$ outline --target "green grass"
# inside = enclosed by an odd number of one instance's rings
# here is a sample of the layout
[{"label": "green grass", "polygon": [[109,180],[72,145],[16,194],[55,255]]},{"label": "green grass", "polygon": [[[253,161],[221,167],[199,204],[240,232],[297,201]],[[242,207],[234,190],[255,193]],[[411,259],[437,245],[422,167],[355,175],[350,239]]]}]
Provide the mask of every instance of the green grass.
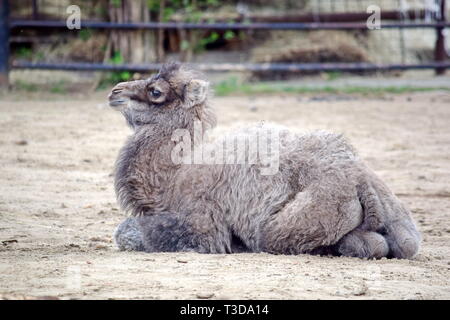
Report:
[{"label": "green grass", "polygon": [[[436,91],[438,90],[450,92],[450,87],[426,87],[404,86],[374,87],[353,86],[337,87],[330,86],[316,87],[306,87],[299,84],[285,83],[281,82],[277,83],[272,82],[268,83],[262,82],[255,83],[241,82],[236,78],[232,77],[214,85],[214,91],[216,96],[240,95],[301,94],[351,94],[367,96],[377,96],[385,94],[400,94],[407,93]],[[21,80],[17,80],[13,85],[14,88],[20,91],[34,92],[39,91],[46,91],[56,94],[66,94],[69,89],[65,83],[56,83],[46,86],[40,86],[36,84]],[[112,73],[103,79],[97,89],[103,89],[121,81],[126,81],[131,76],[127,73],[118,73]]]},{"label": "green grass", "polygon": [[14,82],[12,86],[14,90],[28,92],[39,92],[37,91],[47,92],[55,94],[66,94],[68,91],[67,86],[64,81],[47,85],[42,85],[22,80],[18,80]]},{"label": "green grass", "polygon": [[14,83],[14,87],[21,91],[34,92],[38,91],[39,87],[35,84],[26,82],[21,80],[17,80],[15,84]]},{"label": "green grass", "polygon": [[56,83],[51,86],[50,91],[51,93],[60,94],[65,94],[67,93],[67,89],[64,86],[64,85],[60,83]]},{"label": "green grass", "polygon": [[328,86],[320,87],[305,87],[300,85],[268,83],[239,83],[236,78],[230,78],[215,85],[214,89],[216,96],[226,96],[232,94],[240,94],[244,95],[259,94],[277,94],[281,93],[300,94],[306,94],[310,93],[315,94],[319,93],[332,94],[349,94],[372,95],[387,94],[385,93],[398,94],[416,92],[423,92],[439,90],[450,91],[450,87],[423,87],[403,86],[381,87],[369,87],[357,86],[335,87]]}]

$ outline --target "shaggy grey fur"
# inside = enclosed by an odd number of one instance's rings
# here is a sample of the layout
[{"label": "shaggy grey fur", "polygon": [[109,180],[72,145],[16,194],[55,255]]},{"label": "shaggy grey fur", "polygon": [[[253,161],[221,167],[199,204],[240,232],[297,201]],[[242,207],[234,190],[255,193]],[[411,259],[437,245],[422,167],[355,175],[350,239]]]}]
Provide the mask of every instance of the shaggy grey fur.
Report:
[{"label": "shaggy grey fur", "polygon": [[[280,134],[279,172],[273,175],[261,175],[261,164],[232,164],[202,165],[174,164],[170,156],[175,144],[170,138],[176,129],[184,128],[193,134],[194,121],[200,121],[204,131],[215,126],[216,119],[208,100],[208,84],[203,77],[177,64],[167,64],[154,76],[146,80],[118,83],[109,96],[110,105],[122,112],[134,132],[120,152],[116,165],[115,186],[120,207],[133,215],[120,225],[115,234],[116,243],[121,250],[143,250],[148,252],[169,251],[193,251],[205,253],[259,252],[263,251],[277,254],[326,253],[357,257],[378,258],[384,257],[413,258],[419,250],[420,236],[409,212],[382,181],[365,165],[342,136],[326,132],[318,132],[301,135],[294,134],[283,128],[272,126],[262,126]],[[250,137],[262,127],[255,127],[232,133],[239,137]],[[192,140],[193,146],[203,143]],[[214,143],[223,143],[219,138]]]},{"label": "shaggy grey fur", "polygon": [[129,217],[124,220],[117,228],[114,234],[114,239],[120,250],[129,251],[144,251],[143,240],[143,234],[138,223],[136,219],[132,217]]}]

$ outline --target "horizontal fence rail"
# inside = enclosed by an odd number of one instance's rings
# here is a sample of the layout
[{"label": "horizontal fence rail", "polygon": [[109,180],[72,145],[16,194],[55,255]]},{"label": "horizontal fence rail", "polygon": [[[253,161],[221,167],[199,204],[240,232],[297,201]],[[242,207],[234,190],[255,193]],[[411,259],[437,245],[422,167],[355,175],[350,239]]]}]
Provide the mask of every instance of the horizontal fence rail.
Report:
[{"label": "horizontal fence rail", "polygon": [[[316,30],[320,29],[327,30],[369,30],[366,23],[331,23],[327,22],[323,23],[318,22],[310,23],[183,23],[173,22],[161,23],[157,22],[139,23],[121,23],[88,21],[81,21],[81,28],[130,30],[143,29],[148,29],[152,30],[157,29],[182,29],[235,30]],[[50,21],[28,20],[12,20],[10,23],[10,28],[67,28],[66,21]],[[450,28],[450,22],[435,22],[431,23],[415,22],[397,22],[381,24],[381,29],[394,29],[429,28]]]},{"label": "horizontal fence rail", "polygon": [[[420,69],[450,68],[450,62],[432,62],[424,64],[383,64],[361,63],[238,63],[228,64],[228,63],[214,64],[190,63],[191,66],[202,71],[215,71],[219,72],[228,71],[251,71],[255,72],[272,71],[297,72],[314,71],[382,71]],[[123,64],[119,65],[98,63],[37,63],[18,61],[12,63],[12,68],[21,69],[65,70],[76,71],[123,71],[142,72],[142,73],[159,70],[162,65],[158,63],[133,65],[134,64]]]}]

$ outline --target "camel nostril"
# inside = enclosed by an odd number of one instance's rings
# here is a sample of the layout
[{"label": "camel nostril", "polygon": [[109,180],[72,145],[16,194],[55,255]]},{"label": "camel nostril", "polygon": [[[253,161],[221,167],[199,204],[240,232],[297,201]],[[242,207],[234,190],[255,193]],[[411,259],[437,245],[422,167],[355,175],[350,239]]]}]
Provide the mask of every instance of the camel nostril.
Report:
[{"label": "camel nostril", "polygon": [[117,94],[123,91],[121,90],[123,89],[114,89],[113,88],[112,93]]}]

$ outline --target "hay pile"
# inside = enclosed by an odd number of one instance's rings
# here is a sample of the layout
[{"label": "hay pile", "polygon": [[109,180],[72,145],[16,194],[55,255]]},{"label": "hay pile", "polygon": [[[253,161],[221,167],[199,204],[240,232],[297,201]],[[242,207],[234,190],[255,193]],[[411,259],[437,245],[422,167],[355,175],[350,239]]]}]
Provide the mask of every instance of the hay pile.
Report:
[{"label": "hay pile", "polygon": [[[343,31],[313,31],[309,32],[293,31],[275,31],[270,34],[269,38],[262,43],[254,48],[251,53],[251,61],[255,63],[315,63],[338,62],[370,62],[370,56],[363,43],[350,33]],[[288,78],[290,74],[279,72],[277,78]],[[265,78],[264,74],[258,72],[253,74],[258,78]],[[269,76],[274,79],[274,73]]]},{"label": "hay pile", "polygon": [[88,39],[83,39],[75,35],[66,38],[60,37],[53,43],[35,43],[33,49],[37,54],[33,56],[33,61],[48,62],[103,62],[105,57],[105,53],[108,43],[108,35],[102,32],[92,32]]}]

